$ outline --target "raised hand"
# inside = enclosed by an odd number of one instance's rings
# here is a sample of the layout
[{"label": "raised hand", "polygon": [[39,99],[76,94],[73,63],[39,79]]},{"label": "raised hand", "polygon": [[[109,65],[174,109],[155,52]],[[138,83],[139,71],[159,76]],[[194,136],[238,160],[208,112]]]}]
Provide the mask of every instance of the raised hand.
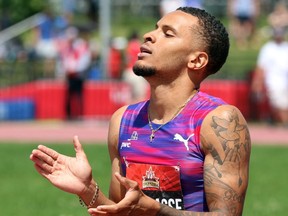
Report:
[{"label": "raised hand", "polygon": [[73,142],[76,155],[75,157],[71,157],[61,154],[54,150],[43,145],[39,145],[38,148],[33,150],[29,158],[34,162],[34,165],[38,173],[47,179],[55,186],[62,190],[70,193],[79,195],[85,192],[85,191],[89,186],[92,180],[92,170],[85,153],[80,142],[79,141],[77,136],[74,136]]},{"label": "raised hand", "polygon": [[149,197],[144,194],[141,190],[137,182],[128,179],[122,176],[118,173],[114,173],[119,182],[125,187],[127,191],[125,196],[119,203],[111,205],[102,205],[95,208],[91,208],[87,210],[91,216],[103,215],[128,216],[126,215],[135,216],[139,216],[154,215],[157,211],[160,205],[156,201]]}]

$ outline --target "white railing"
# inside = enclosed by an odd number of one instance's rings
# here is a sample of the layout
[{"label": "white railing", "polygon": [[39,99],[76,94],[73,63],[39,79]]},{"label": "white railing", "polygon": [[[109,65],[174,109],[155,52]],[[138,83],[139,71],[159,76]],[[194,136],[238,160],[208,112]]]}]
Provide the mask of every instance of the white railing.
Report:
[{"label": "white railing", "polygon": [[41,13],[38,13],[34,15],[9,27],[5,29],[0,32],[0,45],[1,45],[6,42],[13,38],[18,36],[24,32],[37,26],[41,24],[42,21],[43,23],[43,19],[41,19]]}]

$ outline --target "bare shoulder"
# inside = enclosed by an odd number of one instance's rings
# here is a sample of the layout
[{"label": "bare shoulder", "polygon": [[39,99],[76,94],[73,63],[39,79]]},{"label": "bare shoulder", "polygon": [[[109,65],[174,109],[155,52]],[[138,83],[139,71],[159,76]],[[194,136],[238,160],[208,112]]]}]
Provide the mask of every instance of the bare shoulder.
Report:
[{"label": "bare shoulder", "polygon": [[251,142],[250,137],[248,126],[246,121],[242,114],[237,107],[230,105],[222,105],[217,108],[209,113],[205,118],[202,124],[201,129],[201,146],[205,153],[210,153],[211,147],[220,148],[220,146],[224,150],[228,148],[238,148],[243,147],[247,153],[247,157],[251,156],[250,155]]},{"label": "bare shoulder", "polygon": [[128,105],[124,106],[123,106],[114,112],[112,116],[111,115],[110,125],[114,123],[114,122],[118,122],[122,120],[121,119],[124,113],[128,106]]},{"label": "bare shoulder", "polygon": [[[242,114],[237,107],[230,105],[223,105],[218,107],[207,115],[204,120],[201,127],[201,137],[207,137],[205,138],[213,137],[218,139],[222,139],[226,141],[237,141],[244,140],[249,141],[250,137],[247,123],[245,119]],[[205,149],[205,141],[202,145]],[[245,137],[241,137],[242,134]]]},{"label": "bare shoulder", "polygon": [[207,201],[209,208],[215,211],[220,211],[224,212],[228,215],[242,215],[245,196],[248,185],[249,165],[251,146],[251,142],[247,123],[240,111],[236,107],[229,105],[222,105],[209,113],[204,120],[201,129],[201,146],[205,154],[204,169],[204,182]]},{"label": "bare shoulder", "polygon": [[120,126],[121,120],[124,113],[127,108],[127,106],[124,106],[115,111],[111,117],[109,125],[108,140],[108,145],[114,145],[118,143],[118,138]]}]

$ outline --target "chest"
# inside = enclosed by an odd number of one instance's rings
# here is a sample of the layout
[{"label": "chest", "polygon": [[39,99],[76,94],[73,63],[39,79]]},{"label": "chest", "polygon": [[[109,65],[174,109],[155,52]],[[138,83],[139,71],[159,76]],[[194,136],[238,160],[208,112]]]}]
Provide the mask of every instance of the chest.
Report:
[{"label": "chest", "polygon": [[121,134],[119,145],[119,152],[121,157],[126,164],[133,163],[140,163],[164,165],[186,167],[191,169],[196,167],[203,163],[203,157],[200,146],[198,134],[194,127],[187,126],[181,127],[173,123],[164,126],[155,132],[153,141],[150,140],[151,130],[148,125],[140,128],[131,127]]}]

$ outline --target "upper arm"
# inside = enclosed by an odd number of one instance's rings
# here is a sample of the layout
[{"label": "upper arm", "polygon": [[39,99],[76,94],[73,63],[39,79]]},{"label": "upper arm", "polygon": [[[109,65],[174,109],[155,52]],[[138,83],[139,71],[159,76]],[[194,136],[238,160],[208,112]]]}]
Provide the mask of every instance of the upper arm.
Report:
[{"label": "upper arm", "polygon": [[122,174],[122,173],[119,154],[118,149],[118,142],[120,126],[122,116],[127,107],[126,106],[119,109],[112,115],[109,126],[108,139],[108,148],[110,157],[111,165],[111,179],[109,191],[109,198],[115,202],[119,202],[124,196],[125,195],[125,191],[124,189],[114,175],[116,171]]},{"label": "upper arm", "polygon": [[238,109],[229,105],[222,105],[211,112],[205,117],[201,129],[201,146],[205,154],[204,169],[204,184],[207,202],[210,211],[216,211],[225,213],[228,215],[241,215],[242,213],[246,191],[248,184],[249,162],[251,147],[251,141],[246,121]]}]

